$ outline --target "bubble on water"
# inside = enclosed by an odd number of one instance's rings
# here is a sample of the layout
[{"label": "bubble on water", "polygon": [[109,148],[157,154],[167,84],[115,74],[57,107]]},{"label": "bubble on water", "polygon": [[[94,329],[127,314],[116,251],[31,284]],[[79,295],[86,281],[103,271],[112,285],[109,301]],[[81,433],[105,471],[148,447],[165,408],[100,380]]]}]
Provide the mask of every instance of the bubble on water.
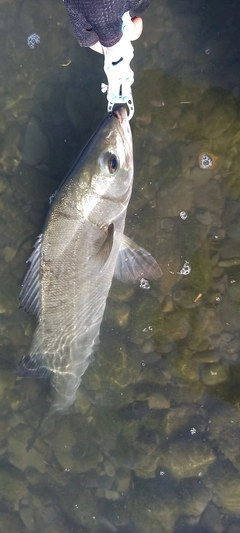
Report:
[{"label": "bubble on water", "polygon": [[213,166],[213,160],[210,154],[204,153],[200,155],[202,156],[201,157],[199,162],[200,166],[201,169],[205,169],[212,168]]},{"label": "bubble on water", "polygon": [[54,191],[56,192],[52,194],[49,198],[49,204],[51,205],[56,195],[57,191]]},{"label": "bubble on water", "polygon": [[140,281],[140,288],[147,290],[151,289],[150,288],[150,284],[148,280],[143,278],[141,278]]},{"label": "bubble on water", "polygon": [[152,331],[153,330],[152,326],[147,326],[149,327],[146,327],[141,331],[145,332]]},{"label": "bubble on water", "polygon": [[180,217],[182,220],[186,220],[188,217],[187,213],[185,211],[181,211],[180,213]]},{"label": "bubble on water", "polygon": [[38,34],[34,33],[30,35],[29,35],[27,39],[27,43],[30,48],[33,49],[34,49],[37,44],[40,44],[40,36]]},{"label": "bubble on water", "polygon": [[183,266],[179,272],[178,273],[178,274],[183,275],[189,275],[191,271],[191,269],[190,265],[188,261],[185,261]]},{"label": "bubble on water", "polygon": [[210,49],[209,48],[205,50],[205,54],[208,55],[210,54]]}]

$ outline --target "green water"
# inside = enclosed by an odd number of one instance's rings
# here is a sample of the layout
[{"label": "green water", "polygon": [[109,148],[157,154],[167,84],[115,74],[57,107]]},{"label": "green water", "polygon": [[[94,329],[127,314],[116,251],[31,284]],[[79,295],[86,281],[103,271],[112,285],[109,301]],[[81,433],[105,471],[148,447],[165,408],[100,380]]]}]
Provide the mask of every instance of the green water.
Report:
[{"label": "green water", "polygon": [[[163,276],[146,289],[113,283],[102,327],[101,341],[94,361],[85,374],[72,412],[57,422],[53,432],[45,439],[38,439],[30,451],[26,453],[26,446],[48,404],[48,389],[44,382],[16,378],[15,369],[22,355],[28,351],[36,323],[18,307],[18,297],[28,258],[44,221],[51,195],[55,191],[77,155],[106,113],[106,98],[100,91],[103,74],[101,57],[79,46],[74,37],[62,1],[34,2],[30,0],[1,0],[0,67],[0,236],[0,533],[240,533],[240,338],[240,71],[239,8],[236,0],[221,2],[151,0],[151,6],[145,14],[144,36],[135,44],[135,58],[132,64],[135,74],[133,90],[135,109],[132,125],[134,144],[135,174],[134,188],[128,211],[126,234],[151,252],[161,265]],[[203,161],[210,162],[210,169],[202,169]]]}]

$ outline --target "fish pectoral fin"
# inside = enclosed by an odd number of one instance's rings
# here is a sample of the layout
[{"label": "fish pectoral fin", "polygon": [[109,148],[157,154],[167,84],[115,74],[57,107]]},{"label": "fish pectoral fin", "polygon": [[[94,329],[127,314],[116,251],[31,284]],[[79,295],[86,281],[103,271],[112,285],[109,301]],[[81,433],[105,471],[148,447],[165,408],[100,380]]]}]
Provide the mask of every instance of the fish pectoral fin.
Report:
[{"label": "fish pectoral fin", "polygon": [[32,315],[37,317],[39,313],[39,298],[40,278],[41,256],[42,235],[40,235],[36,243],[35,242],[34,250],[30,257],[28,261],[30,265],[23,282],[21,291],[19,297],[19,301],[20,307],[23,307],[25,311],[30,312]]},{"label": "fish pectoral fin", "polygon": [[108,259],[110,255],[112,249],[113,243],[114,228],[114,224],[112,222],[107,228],[105,237],[102,243],[102,241],[101,240],[101,244],[96,256],[100,264],[100,269],[104,266]]},{"label": "fish pectoral fin", "polygon": [[116,265],[114,275],[117,279],[125,283],[131,282],[135,282],[141,279],[141,278],[154,279],[161,277],[162,273],[160,266],[148,251],[139,246],[130,239],[124,235],[123,236],[120,246]]},{"label": "fish pectoral fin", "polygon": [[21,377],[44,378],[49,378],[52,373],[51,369],[44,365],[43,361],[41,356],[37,354],[29,354],[24,356],[23,356],[16,370],[17,375]]}]

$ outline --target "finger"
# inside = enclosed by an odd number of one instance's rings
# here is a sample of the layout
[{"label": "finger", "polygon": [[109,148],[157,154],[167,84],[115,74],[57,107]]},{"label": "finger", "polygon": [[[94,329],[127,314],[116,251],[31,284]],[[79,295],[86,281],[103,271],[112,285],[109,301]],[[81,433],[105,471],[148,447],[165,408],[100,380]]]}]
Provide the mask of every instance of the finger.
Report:
[{"label": "finger", "polygon": [[90,48],[96,52],[101,53],[99,54],[104,54],[104,51],[102,46],[100,42],[99,41],[93,45],[88,48]]},{"label": "finger", "polygon": [[141,35],[143,30],[143,23],[142,18],[138,17],[132,19],[133,25],[133,30],[131,34],[131,41],[138,39]]}]

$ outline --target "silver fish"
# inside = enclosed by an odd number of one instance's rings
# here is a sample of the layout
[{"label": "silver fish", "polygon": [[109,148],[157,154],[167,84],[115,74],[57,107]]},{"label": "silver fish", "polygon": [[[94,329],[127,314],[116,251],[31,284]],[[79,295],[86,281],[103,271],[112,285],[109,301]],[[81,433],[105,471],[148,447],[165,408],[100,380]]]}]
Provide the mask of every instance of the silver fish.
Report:
[{"label": "silver fish", "polygon": [[135,282],[142,278],[158,278],[161,274],[161,268],[148,252],[141,248],[123,234],[127,207],[131,196],[133,180],[133,156],[131,131],[125,108],[121,106],[104,120],[64,180],[55,196],[49,211],[42,234],[38,239],[33,253],[29,260],[30,267],[25,277],[20,295],[20,305],[37,317],[38,322],[29,354],[23,357],[18,368],[18,374],[22,376],[45,377],[50,376],[53,396],[50,412],[64,411],[73,404],[81,379],[91,360],[91,355],[98,338],[105,307],[113,276],[125,282]]}]

